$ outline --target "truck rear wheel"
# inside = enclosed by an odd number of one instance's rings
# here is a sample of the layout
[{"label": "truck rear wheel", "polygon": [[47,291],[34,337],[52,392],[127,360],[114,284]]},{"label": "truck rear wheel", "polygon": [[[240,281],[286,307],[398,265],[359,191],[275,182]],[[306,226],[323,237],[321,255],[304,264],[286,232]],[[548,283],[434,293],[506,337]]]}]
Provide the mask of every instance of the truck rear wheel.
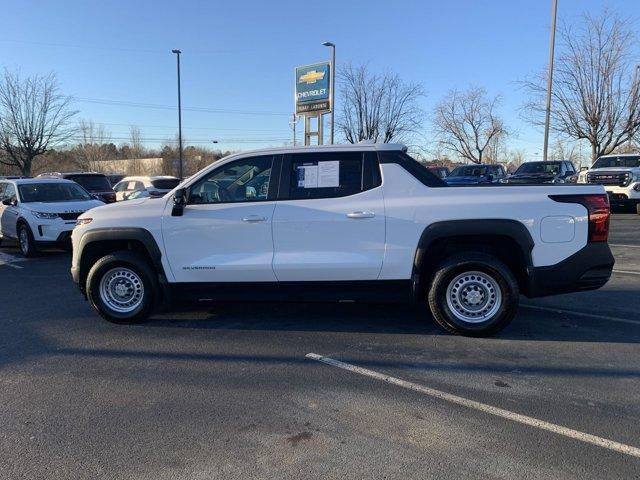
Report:
[{"label": "truck rear wheel", "polygon": [[437,268],[428,292],[428,303],[436,323],[451,333],[472,336],[483,336],[497,332],[509,324],[517,311],[519,290],[517,282],[509,268],[494,256],[480,252],[472,252],[452,256],[443,261]]},{"label": "truck rear wheel", "polygon": [[104,318],[112,323],[127,324],[142,322],[148,317],[153,308],[158,287],[156,277],[146,258],[139,253],[128,251],[117,251],[101,258],[93,265],[87,277],[86,289],[88,298],[94,309]]}]

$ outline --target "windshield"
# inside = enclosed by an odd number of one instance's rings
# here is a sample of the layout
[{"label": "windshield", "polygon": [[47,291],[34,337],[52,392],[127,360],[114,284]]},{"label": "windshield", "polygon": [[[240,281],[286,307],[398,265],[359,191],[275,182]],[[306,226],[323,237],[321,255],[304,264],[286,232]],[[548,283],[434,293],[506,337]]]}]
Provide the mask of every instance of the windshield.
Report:
[{"label": "windshield", "polygon": [[74,181],[79,184],[87,190],[91,192],[101,192],[113,190],[109,181],[106,176],[102,175],[70,175],[65,177],[66,179]]},{"label": "windshield", "polygon": [[170,190],[176,187],[180,182],[180,180],[176,178],[177,179],[160,179],[152,180],[151,183],[155,188],[160,189],[165,189]]},{"label": "windshield", "polygon": [[488,166],[472,165],[463,166],[457,167],[453,170],[449,176],[484,176],[490,173],[495,173],[490,171]]},{"label": "windshield", "polygon": [[74,201],[91,200],[92,198],[83,188],[76,184],[63,182],[65,183],[34,183],[19,185],[18,188],[22,202],[28,203],[31,202],[57,202]]},{"label": "windshield", "polygon": [[635,168],[640,167],[640,155],[638,156],[631,156],[609,157],[601,157],[593,164],[592,168],[607,168],[618,167]]},{"label": "windshield", "polygon": [[561,166],[560,162],[529,162],[523,164],[516,170],[515,174],[557,174],[560,170]]}]

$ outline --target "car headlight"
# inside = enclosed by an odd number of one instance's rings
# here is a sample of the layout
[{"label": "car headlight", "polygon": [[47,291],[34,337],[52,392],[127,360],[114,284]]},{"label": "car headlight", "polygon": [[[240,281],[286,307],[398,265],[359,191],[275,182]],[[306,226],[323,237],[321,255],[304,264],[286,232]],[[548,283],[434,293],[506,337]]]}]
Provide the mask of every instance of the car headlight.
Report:
[{"label": "car headlight", "polygon": [[37,218],[42,219],[54,219],[59,217],[58,213],[32,211],[31,213]]},{"label": "car headlight", "polygon": [[76,220],[76,226],[86,225],[87,224],[91,223],[93,219],[91,218],[80,218]]}]

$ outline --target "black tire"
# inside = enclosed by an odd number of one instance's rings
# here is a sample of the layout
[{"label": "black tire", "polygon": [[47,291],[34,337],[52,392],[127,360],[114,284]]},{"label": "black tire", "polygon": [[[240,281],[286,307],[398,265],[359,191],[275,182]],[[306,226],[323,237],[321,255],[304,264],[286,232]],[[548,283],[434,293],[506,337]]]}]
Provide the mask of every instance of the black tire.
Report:
[{"label": "black tire", "polygon": [[640,214],[640,203],[637,203],[636,206],[636,212],[639,216]]},{"label": "black tire", "polygon": [[[146,257],[136,252],[126,251],[117,251],[101,258],[94,264],[87,276],[86,285],[87,296],[93,308],[107,321],[118,324],[129,324],[140,323],[147,319],[154,309],[158,287],[157,276],[151,267]],[[137,277],[131,284],[138,286],[138,280],[143,284],[140,303],[133,309],[125,312],[116,310],[105,301],[101,293],[101,283],[106,274],[112,275],[114,271],[132,271]]]},{"label": "black tire", "polygon": [[[452,256],[444,260],[437,268],[427,294],[429,307],[436,323],[450,333],[469,336],[485,336],[498,332],[510,323],[517,310],[519,299],[519,290],[517,282],[509,268],[502,262],[492,255],[480,252],[470,252]],[[482,299],[480,305],[486,305],[479,313],[475,312],[471,315],[480,315],[486,310],[487,319],[478,318],[467,321],[459,317],[471,310],[461,305],[463,296],[468,289],[476,290],[482,293],[473,293]],[[457,286],[462,284],[468,286],[460,289],[460,297],[457,296]],[[472,272],[479,272],[482,276],[475,277]],[[488,302],[483,304],[486,295]],[[449,294],[452,299],[446,301]],[[447,291],[451,284],[451,292]],[[500,291],[496,292],[494,286]],[[456,301],[460,298],[460,304]]]},{"label": "black tire", "polygon": [[[21,253],[27,258],[31,258],[37,255],[38,252],[33,234],[29,226],[26,223],[22,222],[17,225],[18,242]],[[24,234],[24,242],[22,239]]]}]

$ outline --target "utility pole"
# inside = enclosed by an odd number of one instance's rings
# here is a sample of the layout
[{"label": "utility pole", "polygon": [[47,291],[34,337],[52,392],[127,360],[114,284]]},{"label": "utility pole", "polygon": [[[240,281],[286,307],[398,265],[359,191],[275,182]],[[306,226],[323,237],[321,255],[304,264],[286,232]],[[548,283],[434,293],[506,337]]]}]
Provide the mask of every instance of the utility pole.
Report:
[{"label": "utility pole", "polygon": [[293,113],[291,119],[290,123],[292,127],[292,131],[293,139],[292,143],[295,148],[296,144],[296,128],[297,118],[295,113]]},{"label": "utility pole", "polygon": [[[331,105],[331,116],[330,139],[330,143],[334,145],[334,130],[335,108],[335,77],[336,73],[335,60],[335,55],[336,47],[334,43],[326,41],[321,44],[324,46],[330,47],[332,50],[331,65],[331,74],[330,93],[331,97],[330,101]],[[320,116],[318,121],[322,121],[322,116]]]},{"label": "utility pole", "polygon": [[[640,102],[640,86],[639,81],[640,63],[635,66],[630,92],[630,107],[631,109]],[[629,135],[628,144],[628,149],[630,153],[632,149],[632,139]]]},{"label": "utility pole", "polygon": [[557,10],[557,0],[552,0],[551,27],[550,35],[549,56],[546,105],[543,156],[543,161],[547,161],[548,155],[549,132],[550,116],[551,102],[553,78],[554,54]]},{"label": "utility pole", "polygon": [[181,113],[181,92],[180,69],[180,57],[181,51],[177,49],[173,49],[172,53],[176,54],[177,60],[177,78],[178,100],[178,131],[179,153],[179,174],[178,176],[182,181],[183,177],[183,159],[182,136]]}]

